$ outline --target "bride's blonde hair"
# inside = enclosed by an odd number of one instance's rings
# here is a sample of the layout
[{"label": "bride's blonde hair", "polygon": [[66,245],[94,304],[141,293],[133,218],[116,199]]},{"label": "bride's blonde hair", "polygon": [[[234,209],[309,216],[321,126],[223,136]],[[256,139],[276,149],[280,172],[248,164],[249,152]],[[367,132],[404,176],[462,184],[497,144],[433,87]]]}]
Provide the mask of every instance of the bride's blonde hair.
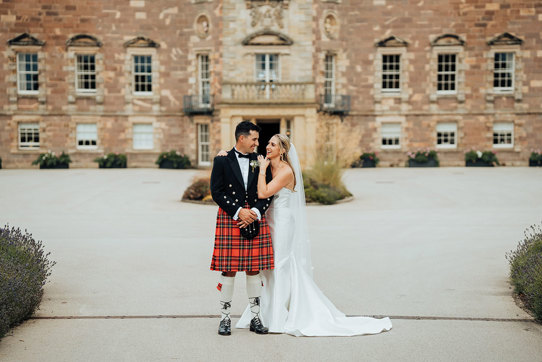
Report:
[{"label": "bride's blonde hair", "polygon": [[289,137],[285,135],[281,134],[276,134],[272,137],[276,137],[278,139],[278,143],[281,154],[280,159],[288,164],[288,165],[291,169],[294,175],[294,190],[296,185],[296,181],[295,172],[288,155],[291,145]]}]

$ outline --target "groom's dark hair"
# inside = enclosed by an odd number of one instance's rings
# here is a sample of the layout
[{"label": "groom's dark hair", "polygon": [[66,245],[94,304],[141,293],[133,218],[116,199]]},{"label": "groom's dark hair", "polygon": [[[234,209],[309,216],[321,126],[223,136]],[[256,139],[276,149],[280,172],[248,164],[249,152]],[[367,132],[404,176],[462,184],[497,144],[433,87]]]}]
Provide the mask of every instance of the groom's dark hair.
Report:
[{"label": "groom's dark hair", "polygon": [[250,131],[255,131],[259,133],[262,129],[257,125],[249,121],[243,121],[236,126],[235,134],[235,138],[237,142],[238,141],[240,136],[243,135],[247,136],[250,135]]}]

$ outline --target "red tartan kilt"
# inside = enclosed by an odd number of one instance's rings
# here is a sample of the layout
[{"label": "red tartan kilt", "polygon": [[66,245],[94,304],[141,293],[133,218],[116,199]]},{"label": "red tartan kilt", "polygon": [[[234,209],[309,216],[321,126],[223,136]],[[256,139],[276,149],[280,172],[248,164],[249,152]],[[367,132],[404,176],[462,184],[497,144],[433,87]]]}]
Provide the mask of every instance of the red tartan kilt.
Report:
[{"label": "red tartan kilt", "polygon": [[274,269],[274,260],[272,242],[269,228],[264,214],[260,222],[260,232],[254,239],[246,239],[242,237],[236,221],[219,207],[217,216],[215,236],[215,242],[211,266],[209,269],[219,271],[254,271]]}]

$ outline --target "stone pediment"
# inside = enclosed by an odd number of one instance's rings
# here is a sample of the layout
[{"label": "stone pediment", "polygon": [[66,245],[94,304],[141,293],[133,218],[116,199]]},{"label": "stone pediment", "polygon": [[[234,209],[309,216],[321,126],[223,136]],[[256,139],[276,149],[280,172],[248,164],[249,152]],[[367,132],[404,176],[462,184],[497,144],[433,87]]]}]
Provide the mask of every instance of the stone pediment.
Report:
[{"label": "stone pediment", "polygon": [[268,46],[273,45],[292,45],[293,41],[291,38],[284,34],[274,31],[268,30],[264,30],[252,34],[246,37],[242,42],[243,45],[256,45],[260,46],[264,45]]},{"label": "stone pediment", "polygon": [[431,43],[431,46],[462,46],[466,43],[465,42],[462,38],[457,35],[453,34],[443,34],[434,39]]},{"label": "stone pediment", "polygon": [[159,48],[160,45],[156,42],[150,39],[145,37],[140,36],[135,38],[124,43],[125,48],[126,47],[134,47],[155,48]]},{"label": "stone pediment", "polygon": [[30,46],[42,46],[46,43],[34,37],[27,33],[24,33],[8,41],[8,45]]},{"label": "stone pediment", "polygon": [[68,47],[101,47],[102,43],[95,37],[87,34],[78,34],[69,39],[66,43]]},{"label": "stone pediment", "polygon": [[389,37],[376,43],[377,48],[378,47],[405,47],[409,44],[407,42],[393,35]]},{"label": "stone pediment", "polygon": [[488,41],[488,45],[492,46],[497,45],[521,45],[523,42],[523,40],[517,37],[510,33],[506,32],[504,33],[499,35]]}]

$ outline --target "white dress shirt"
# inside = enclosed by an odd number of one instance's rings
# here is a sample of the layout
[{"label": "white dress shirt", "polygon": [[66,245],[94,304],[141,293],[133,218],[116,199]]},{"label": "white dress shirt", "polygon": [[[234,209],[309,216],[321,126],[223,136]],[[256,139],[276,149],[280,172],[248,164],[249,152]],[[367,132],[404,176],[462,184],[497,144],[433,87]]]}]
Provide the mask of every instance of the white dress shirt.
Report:
[{"label": "white dress shirt", "polygon": [[[239,154],[236,152],[242,153],[235,148],[234,148],[237,152],[236,151],[235,153],[241,172],[245,188],[246,191],[248,187],[249,166],[250,160],[251,159],[242,157],[244,158],[239,157]],[[250,209],[255,212],[258,216],[258,220],[261,220],[261,216],[260,212],[257,208],[253,207],[255,208]],[[240,207],[237,211],[233,218],[235,220],[239,219],[238,218],[239,212],[241,211],[242,207]]]}]

